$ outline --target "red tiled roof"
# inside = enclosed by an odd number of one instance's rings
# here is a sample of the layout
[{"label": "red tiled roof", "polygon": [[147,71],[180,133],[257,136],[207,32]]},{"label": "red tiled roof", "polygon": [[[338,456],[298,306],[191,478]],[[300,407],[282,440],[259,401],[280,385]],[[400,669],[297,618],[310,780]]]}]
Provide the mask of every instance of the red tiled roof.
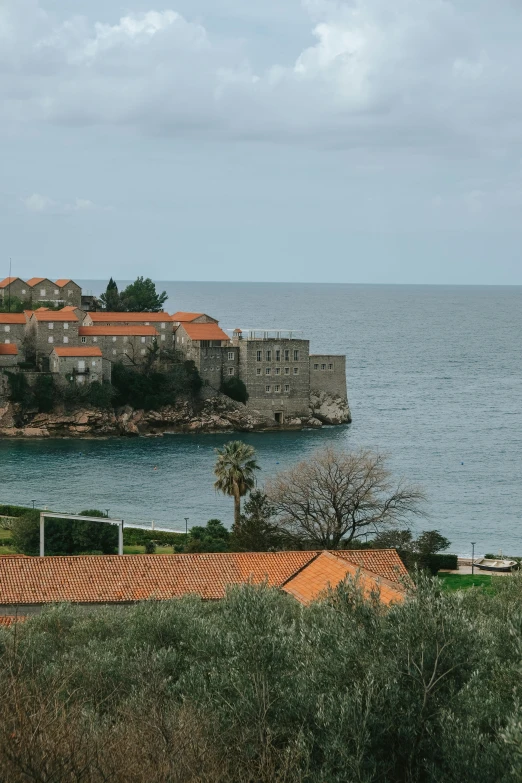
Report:
[{"label": "red tiled roof", "polygon": [[100,357],[102,356],[101,349],[97,346],[78,346],[76,347],[68,346],[66,347],[55,347],[54,350],[57,356],[64,357],[70,357],[93,356]]},{"label": "red tiled roof", "polygon": [[294,574],[317,556],[315,552],[281,552],[277,553],[222,553],[165,555],[85,556],[68,557],[0,558],[0,605],[22,605],[58,602],[100,603],[127,602],[149,599],[168,599],[194,593],[205,599],[218,599],[224,597],[227,586],[251,581],[259,585],[265,581],[271,586],[280,587]]},{"label": "red tiled roof", "polygon": [[69,306],[64,306],[62,309],[62,311],[73,311],[80,308],[78,308],[72,305],[67,305]]},{"label": "red tiled roof", "polygon": [[336,555],[353,563],[358,566],[395,582],[402,578],[408,578],[408,572],[395,549],[377,550],[366,549],[364,550],[341,550],[335,551]]},{"label": "red tiled roof", "polygon": [[122,312],[98,311],[88,313],[93,323],[124,323],[128,322],[132,323],[159,322],[170,322],[171,316],[165,312]]},{"label": "red tiled roof", "polygon": [[110,325],[106,326],[81,326],[79,329],[79,336],[99,335],[114,336],[122,335],[143,336],[157,336],[158,334],[157,330],[152,326],[148,326],[137,324],[136,325],[122,326],[114,326]]},{"label": "red tiled roof", "polygon": [[175,313],[171,317],[172,321],[179,322],[190,322],[203,315],[202,313],[192,313],[180,311]]},{"label": "red tiled roof", "polygon": [[26,317],[24,313],[0,313],[0,324],[26,324]]},{"label": "red tiled roof", "polygon": [[70,279],[60,279],[55,281],[55,285],[59,286],[57,287],[62,287],[73,281]]},{"label": "red tiled roof", "polygon": [[349,577],[355,580],[366,597],[378,593],[382,603],[387,604],[404,601],[406,591],[398,584],[361,568],[333,553],[324,550],[318,557],[285,583],[283,590],[292,595],[302,604],[308,604],[326,592],[329,588],[333,589]]},{"label": "red tiled roof", "polygon": [[12,343],[0,343],[0,355],[18,355],[18,350],[16,344]]},{"label": "red tiled roof", "polygon": [[51,308],[42,306],[42,307],[37,308],[34,312],[42,312],[49,311],[49,309]]},{"label": "red tiled roof", "polygon": [[0,617],[0,626],[4,626],[7,627],[18,622],[23,622],[26,618],[25,616],[13,615],[14,616],[5,615]]},{"label": "red tiled roof", "polygon": [[216,323],[190,323],[186,322],[181,324],[181,328],[186,332],[190,339],[198,341],[202,340],[225,341],[230,341],[228,336]]},{"label": "red tiled roof", "polygon": [[46,309],[44,310],[40,310],[34,311],[34,316],[38,321],[53,322],[63,322],[78,321],[79,319],[74,311],[61,309],[55,311]]},{"label": "red tiled roof", "polygon": [[40,277],[34,277],[27,281],[27,285],[31,287],[33,287],[38,284],[42,282],[42,281],[51,282],[51,281],[46,278]]},{"label": "red tiled roof", "polygon": [[16,277],[7,277],[1,281],[0,284],[0,288],[4,288],[20,278]]}]

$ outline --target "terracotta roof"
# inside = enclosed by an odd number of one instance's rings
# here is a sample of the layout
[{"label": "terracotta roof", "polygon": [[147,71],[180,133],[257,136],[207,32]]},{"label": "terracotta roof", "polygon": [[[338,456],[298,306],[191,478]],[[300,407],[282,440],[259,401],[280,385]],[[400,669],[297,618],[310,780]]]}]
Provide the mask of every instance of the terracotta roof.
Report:
[{"label": "terracotta roof", "polygon": [[0,324],[26,324],[26,317],[24,313],[0,313]]},{"label": "terracotta roof", "polygon": [[192,313],[180,311],[175,313],[171,317],[172,321],[181,322],[190,322],[205,314],[200,313]]},{"label": "terracotta roof", "polygon": [[374,573],[384,577],[392,581],[396,581],[400,578],[408,578],[408,572],[403,563],[396,550],[392,549],[382,550],[375,550],[368,549],[364,550],[339,550],[335,552],[336,555]]},{"label": "terracotta roof", "polygon": [[51,308],[42,306],[42,307],[37,308],[34,312],[40,312],[49,311],[49,309]]},{"label": "terracotta roof", "polygon": [[74,311],[79,308],[73,305],[67,305],[69,306],[64,306],[62,309],[62,311]]},{"label": "terracotta roof", "polygon": [[5,279],[0,282],[0,288],[4,288],[20,278],[16,277],[6,277]]},{"label": "terracotta roof", "polygon": [[148,326],[137,324],[136,325],[124,326],[115,326],[111,325],[103,326],[81,326],[79,329],[79,336],[99,335],[114,336],[122,335],[143,336],[157,336],[158,334],[157,330],[152,326]]},{"label": "terracotta roof", "polygon": [[40,310],[34,311],[34,316],[38,321],[53,322],[63,322],[78,321],[79,319],[74,311],[61,309],[55,311],[46,309],[44,310]]},{"label": "terracotta roof", "polygon": [[68,346],[66,347],[55,347],[54,350],[57,356],[64,357],[71,357],[92,356],[101,357],[102,355],[101,349],[97,346],[78,346],[76,347]]},{"label": "terracotta roof", "polygon": [[18,355],[18,349],[15,343],[0,343],[0,355]]},{"label": "terracotta roof", "polygon": [[124,323],[128,322],[141,323],[148,322],[152,323],[161,322],[170,322],[171,316],[165,312],[122,312],[98,311],[88,313],[93,323]]},{"label": "terracotta roof", "polygon": [[190,339],[198,341],[203,340],[230,341],[228,336],[216,323],[182,323],[181,328],[186,332]]},{"label": "terracotta roof", "polygon": [[378,593],[382,603],[387,604],[403,601],[406,594],[404,589],[396,583],[363,569],[328,551],[324,551],[315,559],[297,574],[289,579],[283,587],[284,591],[292,595],[301,603],[306,605],[318,598],[330,588],[334,589],[348,577],[355,579],[366,597]]},{"label": "terracotta roof", "polygon": [[5,626],[7,627],[15,623],[19,622],[23,622],[26,618],[25,616],[21,616],[17,615],[10,616],[0,616],[0,626]]},{"label": "terracotta roof", "polygon": [[31,287],[33,287],[43,281],[45,281],[52,282],[46,278],[40,277],[34,277],[27,281],[27,285]]},{"label": "terracotta roof", "polygon": [[270,586],[280,587],[294,574],[317,556],[315,552],[280,552],[276,553],[226,553],[163,555],[92,556],[27,558],[23,557],[0,558],[0,605],[22,605],[61,602],[100,603],[126,602],[150,599],[168,599],[194,593],[205,599],[223,598],[227,585],[242,584],[250,580],[258,585],[266,581]]},{"label": "terracotta roof", "polygon": [[59,286],[57,287],[62,287],[66,285],[71,282],[75,282],[70,279],[60,279],[55,281],[55,285]]}]

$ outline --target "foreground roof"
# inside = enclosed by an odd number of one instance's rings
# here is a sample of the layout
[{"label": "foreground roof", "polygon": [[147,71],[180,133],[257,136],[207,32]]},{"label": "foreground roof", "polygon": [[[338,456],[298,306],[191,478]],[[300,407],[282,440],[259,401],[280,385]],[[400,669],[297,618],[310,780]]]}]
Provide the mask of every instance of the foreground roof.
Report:
[{"label": "foreground roof", "polygon": [[50,322],[64,322],[77,321],[79,320],[74,310],[68,309],[53,310],[47,309],[39,309],[33,312],[34,317],[39,321]]},{"label": "foreground roof", "polygon": [[197,341],[202,340],[229,341],[229,336],[215,323],[193,323],[185,322],[181,324],[181,326],[190,338]]},{"label": "foreground roof", "polygon": [[[304,552],[246,553],[209,553],[201,554],[47,557],[0,557],[0,606],[36,605],[57,602],[90,603],[113,603],[132,602],[149,599],[165,600],[193,593],[207,599],[218,599],[224,597],[227,586],[251,582],[284,589],[303,603],[308,603],[329,587],[334,587],[347,577],[358,574],[366,594],[379,589],[385,603],[403,599],[405,593],[399,584],[394,584],[377,571],[366,572],[336,553],[309,551]],[[392,558],[401,561],[393,550],[387,550]]]},{"label": "foreground roof", "polygon": [[55,281],[55,283],[58,287],[62,287],[66,285],[71,282],[75,282],[70,279],[59,279]]},{"label": "foreground roof", "polygon": [[27,321],[25,313],[0,313],[0,324],[26,324]]},{"label": "foreground roof", "polygon": [[399,579],[408,578],[408,572],[403,563],[396,550],[392,549],[376,550],[367,549],[363,550],[339,550],[335,551],[335,555],[351,562],[358,566],[395,582]]},{"label": "foreground roof", "polygon": [[203,313],[193,313],[181,311],[178,311],[171,316],[172,321],[179,322],[190,322],[204,315]]},{"label": "foreground roof", "polygon": [[21,280],[20,278],[16,277],[7,277],[1,281],[0,284],[0,288],[4,288],[11,284],[12,283],[17,280]]},{"label": "foreground roof", "polygon": [[122,326],[105,325],[107,326],[83,326],[79,328],[79,336],[94,336],[98,335],[113,336],[123,335],[142,336],[158,336],[158,331],[152,326],[147,326],[139,324]]},{"label": "foreground roof", "polygon": [[87,312],[93,323],[103,323],[107,322],[118,323],[134,322],[138,323],[151,322],[170,322],[171,316],[165,312],[121,312],[97,311],[95,312]]},{"label": "foreground roof", "polygon": [[53,282],[48,279],[43,277],[34,277],[28,280],[27,281],[27,285],[31,287],[33,287],[38,284],[42,282],[42,281],[51,282]]},{"label": "foreground roof", "polygon": [[53,350],[56,355],[62,357],[87,357],[85,356],[101,357],[102,353],[100,347],[96,346],[68,346],[66,347],[55,347]]},{"label": "foreground roof", "polygon": [[18,349],[15,343],[0,343],[0,355],[18,355]]},{"label": "foreground roof", "polygon": [[292,595],[301,603],[306,605],[318,598],[328,590],[336,587],[348,577],[354,578],[366,597],[379,594],[380,601],[385,604],[399,603],[404,600],[406,593],[405,589],[398,584],[365,570],[335,554],[325,551],[283,585],[283,590]]}]

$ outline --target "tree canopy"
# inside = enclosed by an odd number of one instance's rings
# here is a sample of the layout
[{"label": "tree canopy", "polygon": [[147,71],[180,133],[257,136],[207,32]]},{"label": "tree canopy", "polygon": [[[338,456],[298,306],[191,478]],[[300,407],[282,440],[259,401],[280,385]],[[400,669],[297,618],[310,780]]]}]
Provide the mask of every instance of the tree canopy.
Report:
[{"label": "tree canopy", "polygon": [[135,281],[127,286],[123,291],[119,292],[117,284],[111,276],[105,292],[99,297],[106,311],[143,312],[159,312],[163,310],[163,306],[168,297],[166,292],[157,293],[155,284],[150,278],[146,278],[139,276]]},{"label": "tree canopy", "polygon": [[317,452],[309,459],[279,474],[267,483],[266,492],[278,515],[278,523],[281,530],[290,540],[301,544],[305,542],[311,546],[329,549],[341,548],[367,532],[374,533],[418,513],[423,496],[419,489],[401,482],[393,483],[384,455],[363,449],[350,453],[327,448]]},{"label": "tree canopy", "polygon": [[239,551],[268,551],[281,548],[281,536],[274,522],[275,511],[264,492],[255,489],[245,503],[243,512],[240,516],[239,522],[234,524],[232,528],[231,541],[232,548]]},{"label": "tree canopy", "polygon": [[240,524],[240,510],[241,498],[255,487],[255,471],[260,469],[255,458],[255,448],[240,441],[231,441],[221,449],[215,449],[218,456],[214,472],[217,478],[214,485],[216,489],[234,498],[234,524]]}]

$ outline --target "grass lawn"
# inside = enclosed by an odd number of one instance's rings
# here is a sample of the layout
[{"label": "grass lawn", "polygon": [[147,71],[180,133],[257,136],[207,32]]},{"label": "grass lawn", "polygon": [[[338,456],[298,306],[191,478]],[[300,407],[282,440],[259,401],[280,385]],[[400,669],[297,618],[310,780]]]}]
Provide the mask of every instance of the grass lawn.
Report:
[{"label": "grass lawn", "polygon": [[475,587],[482,587],[487,593],[493,593],[494,589],[491,582],[492,578],[490,575],[453,574],[439,573],[438,577],[443,583],[443,588],[449,591],[453,591]]},{"label": "grass lawn", "polygon": [[[123,550],[124,554],[141,554],[145,553],[145,547],[141,545],[124,545]],[[157,546],[156,550],[156,554],[173,554],[173,548],[170,544],[170,546]]]},{"label": "grass lawn", "polygon": [[15,554],[15,550],[10,545],[5,543],[11,541],[11,531],[0,528],[0,555]]}]

